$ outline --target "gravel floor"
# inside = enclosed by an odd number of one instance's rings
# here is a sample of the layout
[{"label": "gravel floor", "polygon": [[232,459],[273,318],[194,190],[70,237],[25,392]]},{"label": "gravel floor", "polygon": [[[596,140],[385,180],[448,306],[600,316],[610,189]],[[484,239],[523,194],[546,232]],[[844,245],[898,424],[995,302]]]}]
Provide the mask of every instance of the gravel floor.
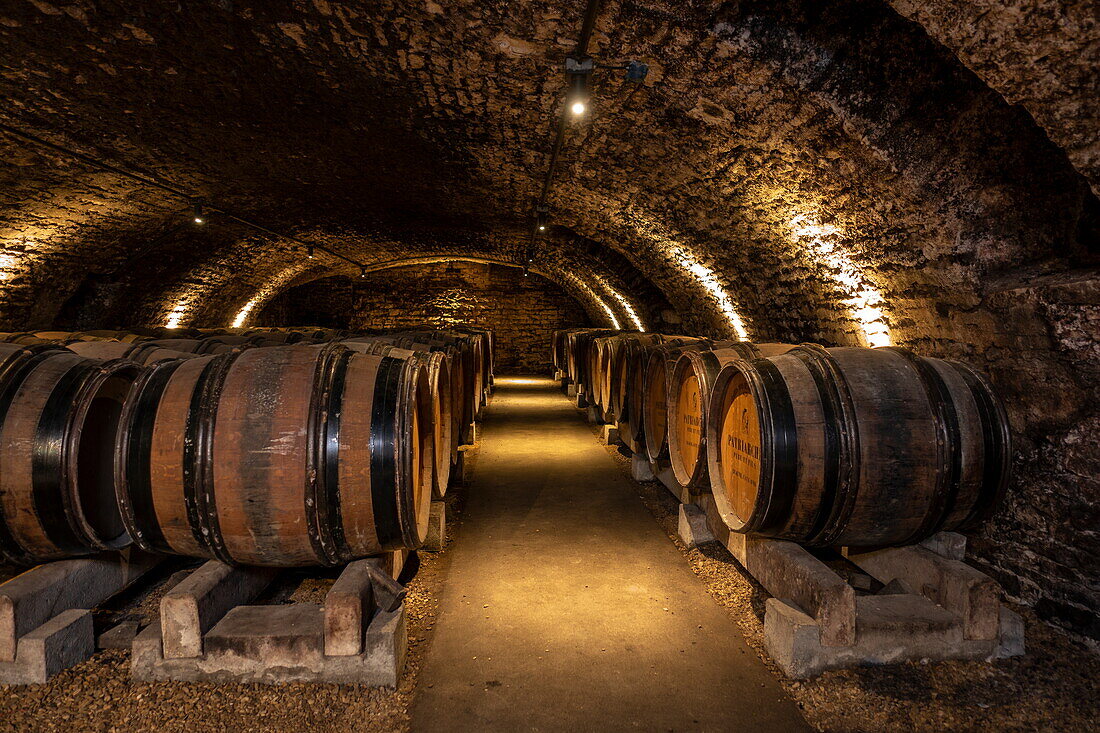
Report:
[{"label": "gravel floor", "polygon": [[[677,536],[679,502],[658,482],[635,482],[640,497],[718,602],[729,611],[750,644],[767,663],[802,709],[810,724],[825,731],[1100,731],[1100,656],[1036,618],[1029,608],[1011,606],[1026,619],[1026,655],[994,663],[966,662],[928,662],[832,671],[806,682],[787,681],[763,651],[763,617],[766,592],[747,574],[725,548],[716,543],[688,550]],[[625,475],[630,476],[630,460],[624,449],[607,447]]]},{"label": "gravel floor", "polygon": [[[46,685],[22,687],[0,685],[0,731],[75,733],[79,731],[125,732],[248,733],[255,731],[334,731],[347,732],[408,731],[408,708],[416,687],[421,662],[429,643],[437,610],[437,599],[450,555],[443,553],[420,553],[419,571],[408,587],[406,610],[408,618],[409,648],[403,679],[396,691],[350,685],[315,685],[298,683],[281,686],[246,684],[178,683],[133,683],[129,676],[129,651],[100,651],[87,661],[58,675]],[[266,603],[320,602],[336,574],[295,572],[284,574],[266,596]],[[188,563],[181,561],[163,570],[152,592],[134,595],[97,615],[97,625],[131,614],[140,615],[146,623],[155,617],[173,572]],[[459,524],[463,497],[460,488],[448,492],[448,541]],[[0,565],[0,581],[19,572]],[[472,471],[477,462],[475,450],[467,470]]]}]

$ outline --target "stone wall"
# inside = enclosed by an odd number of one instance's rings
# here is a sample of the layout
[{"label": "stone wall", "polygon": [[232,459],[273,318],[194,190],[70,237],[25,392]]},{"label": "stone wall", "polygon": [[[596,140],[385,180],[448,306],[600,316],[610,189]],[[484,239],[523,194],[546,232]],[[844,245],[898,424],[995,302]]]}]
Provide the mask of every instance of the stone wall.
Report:
[{"label": "stone wall", "polygon": [[454,262],[450,263],[395,268],[370,274],[365,278],[330,278],[293,288],[274,298],[256,318],[256,325],[313,325],[352,329],[396,329],[429,325],[440,327],[464,324],[492,329],[496,337],[497,371],[545,374],[551,367],[549,356],[550,336],[554,330],[590,325],[583,308],[552,283],[535,273],[521,278],[517,269],[482,264]]}]

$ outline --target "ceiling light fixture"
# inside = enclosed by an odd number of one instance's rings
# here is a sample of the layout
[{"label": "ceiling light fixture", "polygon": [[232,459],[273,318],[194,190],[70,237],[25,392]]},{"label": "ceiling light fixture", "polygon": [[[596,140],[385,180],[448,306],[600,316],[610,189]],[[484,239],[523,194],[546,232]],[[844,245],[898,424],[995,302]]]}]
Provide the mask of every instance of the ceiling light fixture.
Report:
[{"label": "ceiling light fixture", "polygon": [[201,200],[195,200],[193,203],[193,222],[198,225],[201,225],[205,223],[205,219]]},{"label": "ceiling light fixture", "polygon": [[567,103],[572,114],[578,117],[585,114],[588,108],[587,102],[589,98],[589,79],[595,67],[593,59],[587,56],[582,58],[568,57],[565,64],[566,75],[569,86],[569,91],[567,97]]}]

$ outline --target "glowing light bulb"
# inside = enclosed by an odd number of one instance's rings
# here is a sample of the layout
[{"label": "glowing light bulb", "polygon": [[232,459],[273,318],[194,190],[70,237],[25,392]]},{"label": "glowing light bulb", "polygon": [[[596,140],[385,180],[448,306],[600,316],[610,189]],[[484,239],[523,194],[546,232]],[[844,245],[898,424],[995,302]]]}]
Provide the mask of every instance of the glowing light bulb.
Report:
[{"label": "glowing light bulb", "polygon": [[202,224],[206,221],[201,217],[196,216],[193,220],[195,224],[199,224],[200,225]]},{"label": "glowing light bulb", "polygon": [[580,115],[584,114],[586,110],[586,104],[582,101],[575,101],[571,106],[571,112],[575,115]]},{"label": "glowing light bulb", "polygon": [[543,223],[538,226],[538,230],[541,231],[545,231],[546,227]]}]

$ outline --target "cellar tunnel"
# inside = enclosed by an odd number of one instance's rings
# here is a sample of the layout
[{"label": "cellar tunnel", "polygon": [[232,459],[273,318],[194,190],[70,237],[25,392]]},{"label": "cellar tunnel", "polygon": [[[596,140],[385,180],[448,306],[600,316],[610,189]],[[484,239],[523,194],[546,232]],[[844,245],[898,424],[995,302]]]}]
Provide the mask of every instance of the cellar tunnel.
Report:
[{"label": "cellar tunnel", "polygon": [[[264,3],[253,0],[123,3],[88,0],[12,0],[0,14],[0,332],[311,327],[350,332],[472,326],[493,331],[499,374],[549,376],[553,332],[586,327],[756,342],[851,347],[903,347],[922,357],[960,360],[986,376],[1005,406],[1012,439],[1011,481],[998,512],[967,534],[966,561],[998,582],[1009,599],[1092,655],[1100,638],[1100,27],[1094,3],[1076,0],[935,3],[924,0],[642,0],[480,3],[459,0]],[[585,112],[572,116],[566,106],[577,78],[564,71],[585,31]]]}]

